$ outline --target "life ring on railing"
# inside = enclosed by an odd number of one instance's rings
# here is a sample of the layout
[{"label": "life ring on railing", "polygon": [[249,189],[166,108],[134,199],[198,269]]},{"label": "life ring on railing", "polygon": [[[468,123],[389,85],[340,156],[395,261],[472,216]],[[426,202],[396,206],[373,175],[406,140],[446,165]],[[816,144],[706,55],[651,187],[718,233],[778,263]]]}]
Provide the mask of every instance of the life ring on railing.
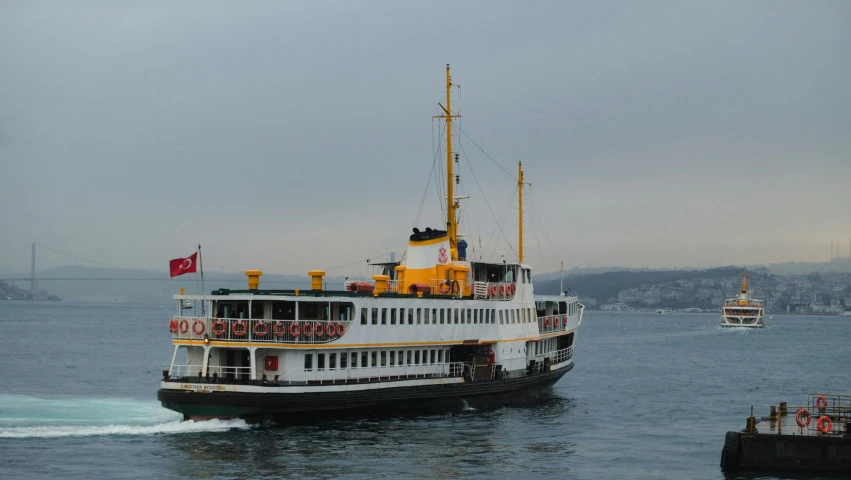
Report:
[{"label": "life ring on railing", "polygon": [[497,289],[496,285],[490,285],[488,290],[489,296],[496,296],[497,294]]},{"label": "life ring on railing", "polygon": [[345,332],[345,328],[343,323],[339,322],[337,324],[337,335],[338,337],[342,337],[343,336]]},{"label": "life ring on railing", "polygon": [[[829,416],[824,415],[819,418],[817,423],[817,427],[820,432],[824,434],[828,434],[831,430],[832,426],[832,422]],[[826,423],[826,428],[825,426]]]},{"label": "life ring on railing", "polygon": [[516,287],[514,283],[510,283],[507,287],[507,291],[509,295],[513,295],[516,291]]},{"label": "life ring on railing", "polygon": [[178,322],[176,318],[171,318],[169,324],[169,330],[171,334],[177,333],[178,329]]},{"label": "life ring on railing", "polygon": [[504,295],[505,293],[505,285],[499,285],[498,290],[498,294],[500,295]]},{"label": "life ring on railing", "polygon": [[556,316],[554,316],[553,323],[554,327],[558,327],[559,325],[559,318]]},{"label": "life ring on railing", "polygon": [[189,328],[189,324],[187,318],[186,320],[185,318],[180,320],[179,325],[180,333],[184,334],[188,332]]},{"label": "life ring on railing", "polygon": [[545,328],[549,328],[550,323],[548,318],[545,318],[543,324]]},{"label": "life ring on railing", "polygon": [[286,333],[286,328],[283,322],[276,322],[273,329],[273,332],[276,337],[283,337]]},{"label": "life ring on railing", "polygon": [[442,283],[439,288],[439,292],[442,294],[447,294],[450,290],[449,285],[446,283]]},{"label": "life ring on railing", "polygon": [[254,324],[253,330],[254,336],[266,336],[269,331],[268,325],[265,322],[261,321]]},{"label": "life ring on railing", "polygon": [[290,336],[294,337],[298,337],[300,335],[301,331],[301,330],[297,322],[292,322],[289,327],[289,332]]},{"label": "life ring on railing", "polygon": [[568,322],[568,316],[566,315],[564,315],[563,319],[563,323],[565,327],[567,326]]},{"label": "life ring on railing", "polygon": [[315,327],[314,328],[314,333],[317,337],[321,337],[325,334],[325,329],[324,324],[320,322],[321,323],[316,323]]},{"label": "life ring on railing", "polygon": [[326,329],[326,335],[329,337],[334,337],[336,334],[337,328],[336,324],[332,323],[329,323]]},{"label": "life ring on railing", "polygon": [[213,322],[211,330],[215,336],[220,337],[225,334],[227,330],[227,326],[224,321],[218,319]]},{"label": "life ring on railing", "polygon": [[309,337],[313,335],[313,326],[309,323],[305,323],[303,327],[302,328],[302,332],[305,337]]},{"label": "life ring on railing", "polygon": [[809,411],[801,407],[797,412],[795,417],[797,425],[802,428],[808,426],[810,422],[810,415]]},{"label": "life ring on railing", "polygon": [[824,395],[820,395],[816,400],[816,406],[819,411],[819,412],[823,413],[825,410],[827,406],[827,401]]},{"label": "life ring on railing", "polygon": [[232,323],[231,331],[234,335],[240,337],[244,336],[247,332],[247,326],[245,322],[241,320],[237,320],[236,322]]},{"label": "life ring on railing", "polygon": [[205,324],[202,320],[198,319],[196,319],[193,323],[192,329],[194,334],[199,336],[204,334],[206,328]]}]

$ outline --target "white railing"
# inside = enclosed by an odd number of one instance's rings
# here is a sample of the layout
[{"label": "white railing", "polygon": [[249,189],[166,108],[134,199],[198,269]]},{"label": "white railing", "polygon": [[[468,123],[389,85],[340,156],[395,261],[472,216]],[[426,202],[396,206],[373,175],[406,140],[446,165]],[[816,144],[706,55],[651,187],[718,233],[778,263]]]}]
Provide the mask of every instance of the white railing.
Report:
[{"label": "white railing", "polygon": [[177,316],[169,320],[169,328],[174,340],[218,340],[235,342],[282,343],[317,344],[328,343],[342,337],[352,322],[348,320],[333,321],[329,320],[298,320],[231,319],[225,318],[195,317]]},{"label": "white railing", "polygon": [[[251,375],[251,367],[238,367],[218,366],[208,365],[207,370],[207,376],[213,377],[214,375],[218,378],[225,378],[228,376],[243,376],[246,378]],[[186,378],[190,379],[199,377],[202,373],[202,365],[174,365],[169,369],[167,365],[162,370],[169,370],[169,378]]]},{"label": "white railing", "polygon": [[516,290],[516,284],[512,282],[474,282],[474,294],[478,299],[501,300],[509,300],[514,297]]},{"label": "white railing", "polygon": [[567,329],[569,317],[566,313],[561,315],[552,315],[537,317],[539,330],[540,333],[550,333],[564,331]]},{"label": "white railing", "polygon": [[[372,382],[394,380],[459,377],[463,374],[463,362],[445,364],[380,366],[313,369],[306,371],[294,371],[287,369],[281,373],[265,372],[266,381],[279,384],[328,384],[354,382]],[[263,373],[258,371],[258,378],[262,377]]]},{"label": "white railing", "polygon": [[544,368],[544,360],[548,359],[550,365],[559,364],[571,360],[573,355],[573,346],[571,346],[566,348],[538,355],[534,357],[536,363],[535,365],[538,372],[542,372]]},{"label": "white railing", "polygon": [[399,289],[402,286],[402,282],[399,280],[388,280],[387,283],[387,292],[392,293],[405,293]]}]

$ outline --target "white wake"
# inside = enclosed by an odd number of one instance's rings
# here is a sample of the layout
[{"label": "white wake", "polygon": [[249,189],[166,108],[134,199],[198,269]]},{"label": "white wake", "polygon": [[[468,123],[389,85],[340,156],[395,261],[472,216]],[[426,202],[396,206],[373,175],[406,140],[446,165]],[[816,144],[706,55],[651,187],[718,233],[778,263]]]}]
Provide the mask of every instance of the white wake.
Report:
[{"label": "white wake", "polygon": [[143,401],[128,399],[88,398],[42,398],[23,395],[0,394],[0,438],[50,438],[119,435],[147,435],[207,432],[221,432],[233,429],[246,429],[250,426],[241,420],[181,421],[181,414],[162,408],[157,401]]}]

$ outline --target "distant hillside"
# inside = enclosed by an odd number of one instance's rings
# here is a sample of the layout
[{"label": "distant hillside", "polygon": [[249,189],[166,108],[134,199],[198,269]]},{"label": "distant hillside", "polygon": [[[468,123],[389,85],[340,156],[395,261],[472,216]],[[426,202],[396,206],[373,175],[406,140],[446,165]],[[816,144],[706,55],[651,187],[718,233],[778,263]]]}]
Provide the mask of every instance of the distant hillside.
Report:
[{"label": "distant hillside", "polygon": [[[566,277],[564,282],[565,288],[573,288],[580,296],[596,298],[602,301],[609,298],[617,297],[619,292],[624,289],[638,287],[644,284],[652,284],[682,280],[691,280],[704,278],[735,277],[744,270],[740,267],[724,267],[719,268],[700,270],[639,271],[623,271],[584,275],[577,275]],[[560,280],[541,281],[539,277],[535,284],[535,292],[542,294],[559,294]]]}]

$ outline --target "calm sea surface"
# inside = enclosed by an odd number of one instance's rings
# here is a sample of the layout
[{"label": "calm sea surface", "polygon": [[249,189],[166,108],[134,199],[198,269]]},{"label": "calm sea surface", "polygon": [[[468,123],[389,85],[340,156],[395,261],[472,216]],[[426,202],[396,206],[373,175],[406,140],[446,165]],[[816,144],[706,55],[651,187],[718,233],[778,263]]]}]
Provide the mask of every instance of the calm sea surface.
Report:
[{"label": "calm sea surface", "polygon": [[552,399],[535,405],[409,418],[373,418],[357,421],[331,421],[309,426],[249,426],[240,421],[182,422],[177,414],[161,408],[155,398],[161,366],[170,360],[171,348],[167,322],[175,309],[165,306],[0,302],[0,478],[432,478],[723,479],[718,467],[725,431],[741,429],[753,404],[758,416],[767,415],[769,404],[804,402],[808,392],[851,393],[848,371],[851,322],[850,318],[777,316],[766,319],[765,330],[720,329],[716,314],[665,315],[588,313],[579,332],[574,359],[577,367],[556,384]]}]

